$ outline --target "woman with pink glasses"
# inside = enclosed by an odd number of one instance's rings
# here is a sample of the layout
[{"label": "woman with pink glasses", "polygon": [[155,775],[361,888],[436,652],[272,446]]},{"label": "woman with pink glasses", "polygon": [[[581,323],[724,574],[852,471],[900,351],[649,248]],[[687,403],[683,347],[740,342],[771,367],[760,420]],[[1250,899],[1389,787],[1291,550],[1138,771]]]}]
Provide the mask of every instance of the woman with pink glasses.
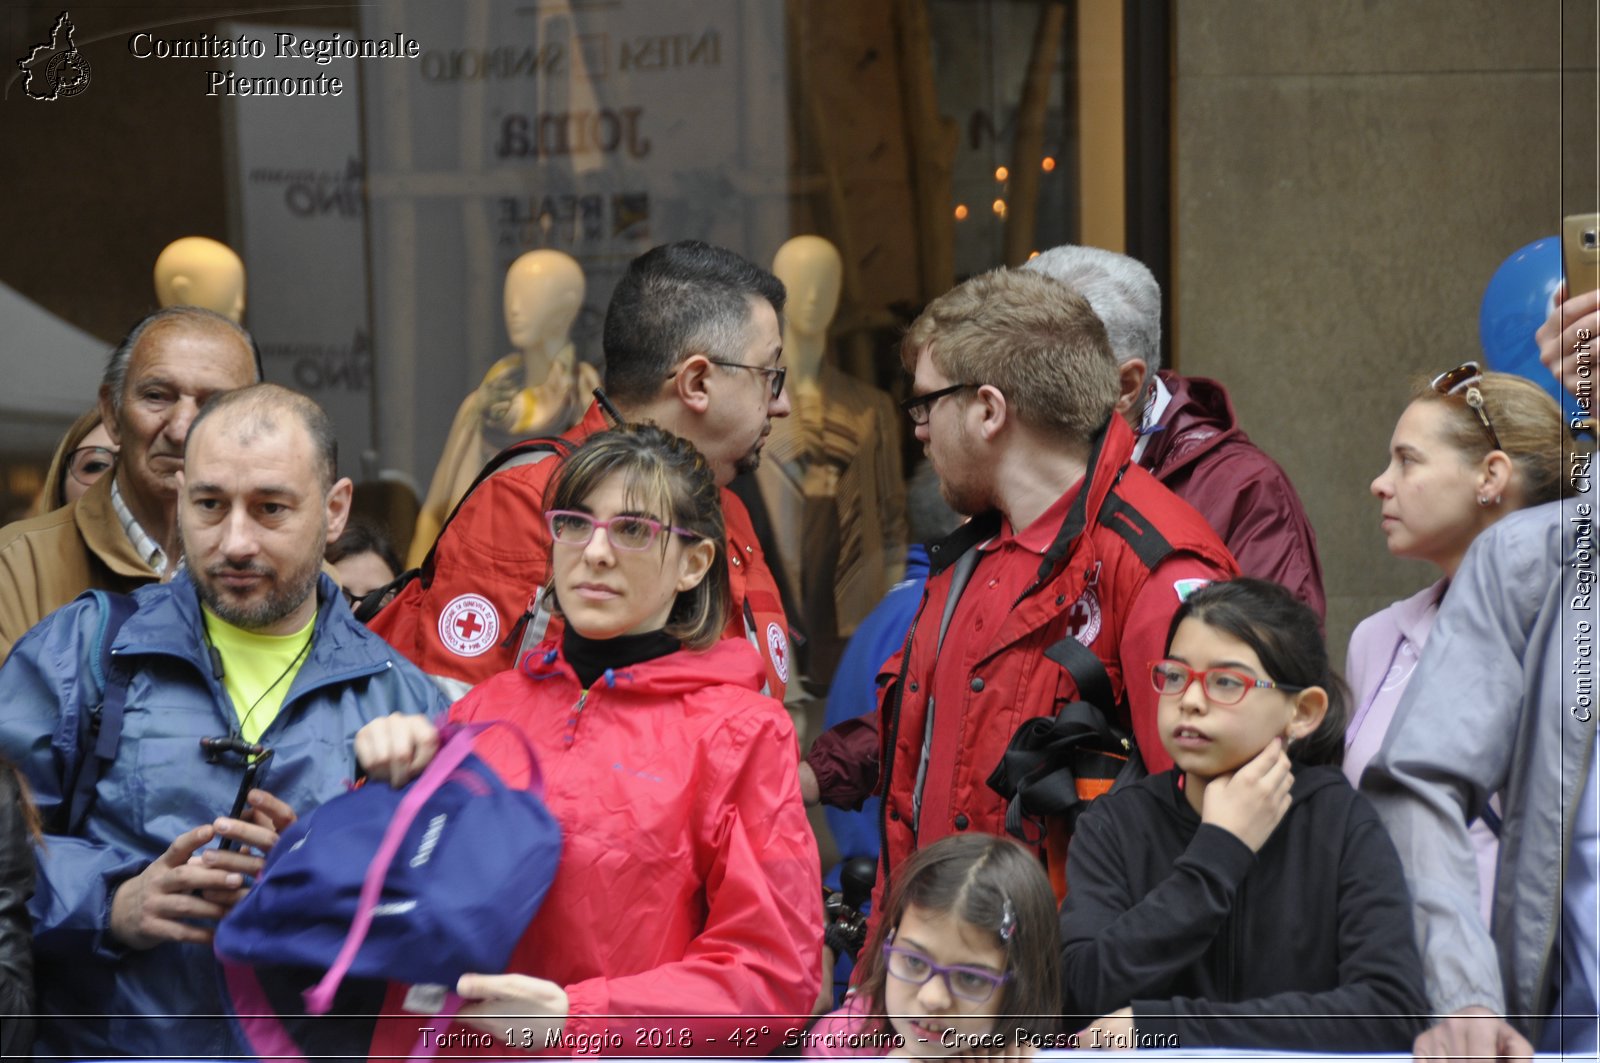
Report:
[{"label": "woman with pink glasses", "polygon": [[[496,1049],[647,1055],[763,1054],[781,1042],[789,1024],[773,1017],[809,1014],[820,982],[820,863],[798,784],[798,746],[783,705],[761,693],[765,666],[748,641],[722,638],[731,604],[720,494],[708,463],[689,443],[649,424],[592,435],[565,459],[546,498],[552,593],[566,630],[467,694],[448,714],[452,722],[502,721],[521,731],[540,759],[548,806],[563,827],[564,851],[554,884],[504,972],[467,973],[454,988],[466,1001],[446,1044],[477,1044],[487,1034]],[[438,748],[437,734],[429,722],[394,714],[361,730],[356,755],[369,775],[399,785],[419,772]],[[405,994],[393,992],[378,1024],[372,1058],[403,1057],[434,1018],[404,1015]],[[526,785],[529,771],[522,740],[499,726],[480,736],[475,749],[512,785]],[[485,892],[517,888],[513,883],[484,883]]]}]

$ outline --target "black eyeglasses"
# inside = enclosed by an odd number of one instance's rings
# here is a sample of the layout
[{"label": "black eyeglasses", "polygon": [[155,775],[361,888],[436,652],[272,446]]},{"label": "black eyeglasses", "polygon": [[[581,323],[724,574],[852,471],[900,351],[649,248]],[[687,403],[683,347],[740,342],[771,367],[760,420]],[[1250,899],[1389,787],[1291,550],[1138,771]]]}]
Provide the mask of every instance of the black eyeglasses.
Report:
[{"label": "black eyeglasses", "polygon": [[899,406],[915,425],[922,425],[927,423],[930,417],[932,404],[941,398],[967,388],[981,387],[982,385],[974,383],[959,383],[921,395],[914,395],[902,401]]},{"label": "black eyeglasses", "polygon": [[68,472],[72,479],[85,486],[91,486],[115,465],[117,449],[100,446],[86,446],[77,448],[70,452],[67,461]]},{"label": "black eyeglasses", "polygon": [[1496,450],[1503,450],[1486,408],[1481,389],[1477,386],[1484,378],[1483,370],[1477,361],[1469,361],[1435,377],[1430,384],[1431,389],[1440,395],[1451,396],[1464,393],[1465,403],[1473,410],[1488,433]]},{"label": "black eyeglasses", "polygon": [[362,607],[367,601],[385,590],[387,586],[380,586],[360,595],[354,594],[348,588],[340,587],[341,593],[346,600],[353,613]]},{"label": "black eyeglasses", "polygon": [[774,401],[780,397],[784,389],[787,367],[769,367],[708,358],[707,360],[712,364],[724,367],[747,369],[768,376],[771,397]]}]

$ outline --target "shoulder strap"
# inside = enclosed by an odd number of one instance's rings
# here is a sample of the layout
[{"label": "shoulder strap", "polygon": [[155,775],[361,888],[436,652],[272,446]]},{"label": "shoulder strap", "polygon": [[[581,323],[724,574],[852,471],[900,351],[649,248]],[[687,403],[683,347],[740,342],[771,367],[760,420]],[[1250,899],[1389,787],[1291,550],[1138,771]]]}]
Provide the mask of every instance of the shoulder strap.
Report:
[{"label": "shoulder strap", "polygon": [[1108,674],[1098,656],[1069,634],[1064,636],[1045,650],[1045,656],[1068,672],[1074,681],[1078,699],[1087,702],[1107,714],[1109,719],[1116,704]]},{"label": "shoulder strap", "polygon": [[1103,503],[1099,516],[1099,523],[1123,539],[1133,551],[1145,568],[1152,571],[1174,551],[1171,543],[1158,531],[1153,523],[1124,498],[1114,488]]},{"label": "shoulder strap", "polygon": [[92,673],[100,689],[100,701],[90,714],[80,716],[78,740],[80,762],[70,799],[67,827],[67,834],[76,834],[93,806],[96,786],[104,768],[114,761],[120,741],[126,702],[128,677],[112,656],[111,647],[121,627],[137,608],[137,602],[130,596],[91,589],[90,593],[99,605],[99,616],[90,657]]},{"label": "shoulder strap", "polygon": [[453,508],[443,524],[419,571],[424,587],[432,584],[437,545],[450,525],[476,489],[494,474],[511,465],[530,464],[529,460],[551,454],[564,457],[575,447],[570,441],[558,436],[547,436],[519,441],[504,448],[487,461]]},{"label": "shoulder strap", "polygon": [[446,531],[470,496],[489,477],[509,466],[531,463],[551,453],[563,457],[575,449],[572,442],[560,436],[547,436],[518,441],[504,448],[487,461],[446,518],[420,567],[406,571],[389,584],[368,595],[355,612],[356,619],[364,623],[369,621],[381,611],[381,603],[391,599],[414,580],[420,579],[424,587],[431,586],[434,576],[436,550]]}]

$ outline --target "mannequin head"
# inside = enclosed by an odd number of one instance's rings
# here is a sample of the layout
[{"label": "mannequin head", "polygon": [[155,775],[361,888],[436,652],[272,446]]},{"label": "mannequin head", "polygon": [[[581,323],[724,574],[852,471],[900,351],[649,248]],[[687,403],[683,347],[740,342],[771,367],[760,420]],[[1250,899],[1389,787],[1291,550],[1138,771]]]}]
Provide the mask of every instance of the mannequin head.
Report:
[{"label": "mannequin head", "polygon": [[552,250],[536,250],[524,254],[514,261],[507,271],[504,293],[504,310],[507,329],[513,348],[526,350],[551,345],[564,346],[584,300],[585,280],[581,267],[573,258],[561,252]]},{"label": "mannequin head", "polygon": [[791,239],[781,246],[774,259],[773,272],[787,288],[786,320],[789,334],[799,336],[824,336],[838,307],[842,282],[842,261],[839,251],[828,241],[820,236],[802,235]]},{"label": "mannequin head", "polygon": [[245,272],[241,259],[226,245],[205,237],[192,236],[178,239],[167,246],[158,257],[154,269],[154,279],[158,302],[164,308],[174,306],[196,306],[211,310],[236,323],[241,322],[245,304]]}]

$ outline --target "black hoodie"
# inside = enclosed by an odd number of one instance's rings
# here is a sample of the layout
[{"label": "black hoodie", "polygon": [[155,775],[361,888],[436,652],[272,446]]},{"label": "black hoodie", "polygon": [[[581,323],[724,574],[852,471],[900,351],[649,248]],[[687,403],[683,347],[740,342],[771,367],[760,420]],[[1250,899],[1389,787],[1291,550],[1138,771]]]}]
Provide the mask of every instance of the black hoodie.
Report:
[{"label": "black hoodie", "polygon": [[1064,1011],[1082,1024],[1130,1005],[1138,1034],[1163,1036],[1153,1043],[1186,1049],[1209,1046],[1355,1052],[1407,1051],[1427,1023],[1422,969],[1413,934],[1411,905],[1399,858],[1375,813],[1337,768],[1296,766],[1289,811],[1257,855],[1225,829],[1202,823],[1178,785],[1179,773],[1165,772],[1095,801],[1079,821],[1068,854],[1066,899],[1061,912]]}]

